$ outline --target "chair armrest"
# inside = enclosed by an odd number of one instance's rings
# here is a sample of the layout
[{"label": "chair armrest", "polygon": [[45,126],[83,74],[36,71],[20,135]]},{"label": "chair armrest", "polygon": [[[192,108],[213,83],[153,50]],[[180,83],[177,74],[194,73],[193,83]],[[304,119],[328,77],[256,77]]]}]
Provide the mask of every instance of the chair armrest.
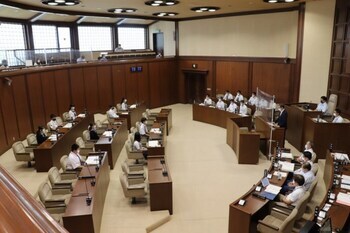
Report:
[{"label": "chair armrest", "polygon": [[64,180],[72,180],[77,179],[77,173],[75,172],[66,172],[59,174],[61,175],[61,179]]},{"label": "chair armrest", "polygon": [[31,153],[29,152],[23,152],[19,153],[15,153],[18,155],[29,155]]},{"label": "chair armrest", "polygon": [[127,189],[132,190],[140,189],[144,189],[145,188],[145,184],[143,182],[142,184],[138,184],[130,185],[127,187]]},{"label": "chair armrest", "polygon": [[262,226],[270,228],[276,231],[280,230],[279,229],[279,228],[274,226],[262,221],[263,220],[258,220],[259,224],[264,225]]},{"label": "chair armrest", "polygon": [[44,204],[45,208],[60,207],[66,207],[66,203],[65,205],[64,201],[46,201]]},{"label": "chair armrest", "polygon": [[53,189],[52,192],[54,195],[61,195],[70,194],[71,192],[71,190],[69,189],[65,189],[61,188],[63,189]]},{"label": "chair armrest", "polygon": [[[128,181],[129,185],[133,186],[137,185],[145,183],[144,182],[144,177],[132,178],[128,177]],[[141,187],[140,188],[141,190]]]},{"label": "chair armrest", "polygon": [[93,151],[93,147],[89,148],[87,147],[83,147],[85,148],[80,148],[80,151],[83,153],[88,153]]},{"label": "chair armrest", "polygon": [[295,206],[284,204],[286,203],[280,202],[275,202],[273,208],[281,208],[292,211],[295,207]]},{"label": "chair armrest", "polygon": [[72,190],[72,185],[70,184],[56,184],[52,186],[52,189],[55,190],[68,190],[66,189]]}]

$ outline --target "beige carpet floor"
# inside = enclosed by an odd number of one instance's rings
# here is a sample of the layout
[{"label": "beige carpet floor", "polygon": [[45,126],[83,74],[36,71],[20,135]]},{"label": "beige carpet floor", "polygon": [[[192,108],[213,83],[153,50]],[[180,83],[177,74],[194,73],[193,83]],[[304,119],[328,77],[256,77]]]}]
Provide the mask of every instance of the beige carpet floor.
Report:
[{"label": "beige carpet floor", "polygon": [[[169,221],[152,232],[161,233],[223,233],[228,231],[229,204],[242,195],[262,177],[264,169],[269,167],[270,163],[264,156],[260,156],[259,165],[238,165],[236,157],[232,150],[226,143],[226,129],[198,122],[192,120],[192,105],[177,104],[169,106],[173,111],[173,127],[168,138],[166,149],[166,155],[173,184],[173,199],[174,213]],[[120,164],[126,159],[126,153],[123,148],[114,170],[110,172],[111,179],[106,198],[101,229],[101,233],[134,233],[145,232],[147,227],[157,222],[165,219],[168,215],[167,211],[150,212],[148,199],[146,203],[131,205],[130,200],[124,197],[119,180],[121,172]],[[47,173],[37,173],[34,168],[27,168],[26,164],[15,161],[11,149],[0,157],[0,164],[6,168],[32,195],[36,194],[39,184],[47,178]],[[324,183],[320,181],[315,194],[315,206],[325,193]],[[323,174],[324,161],[320,161],[320,169],[318,176],[321,181]],[[300,153],[287,142],[286,147],[291,148],[293,153]],[[96,115],[95,118],[102,119],[103,115]]]}]

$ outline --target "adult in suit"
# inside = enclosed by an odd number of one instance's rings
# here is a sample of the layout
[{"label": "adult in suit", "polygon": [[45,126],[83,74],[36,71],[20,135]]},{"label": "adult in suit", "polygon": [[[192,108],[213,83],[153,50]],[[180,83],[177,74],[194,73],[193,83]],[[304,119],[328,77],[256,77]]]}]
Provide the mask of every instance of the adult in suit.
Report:
[{"label": "adult in suit", "polygon": [[276,119],[275,124],[276,122],[278,126],[286,129],[287,127],[287,121],[288,115],[286,110],[285,109],[284,105],[280,105],[280,114],[278,118]]},{"label": "adult in suit", "polygon": [[37,131],[36,134],[37,143],[40,145],[42,143],[48,138],[44,132],[44,128],[41,126],[39,126]]}]

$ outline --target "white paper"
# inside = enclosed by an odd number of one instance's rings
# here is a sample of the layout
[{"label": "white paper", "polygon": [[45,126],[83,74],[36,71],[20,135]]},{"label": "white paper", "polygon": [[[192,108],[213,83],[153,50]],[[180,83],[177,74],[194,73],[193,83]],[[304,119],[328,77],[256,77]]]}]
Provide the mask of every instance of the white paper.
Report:
[{"label": "white paper", "polygon": [[280,192],[281,188],[280,186],[276,186],[276,185],[271,184],[269,185],[268,185],[264,191],[271,193],[276,195]]},{"label": "white paper", "polygon": [[337,198],[336,202],[346,205],[350,206],[350,195],[345,193],[339,192],[337,196]]},{"label": "white paper", "polygon": [[57,141],[57,135],[56,134],[52,134],[49,138],[50,141]]},{"label": "white paper", "polygon": [[283,165],[282,166],[281,171],[288,172],[293,172],[294,170],[295,163],[294,165],[294,163],[279,161],[279,164]]},{"label": "white paper", "polygon": [[335,159],[338,160],[342,160],[349,161],[349,158],[347,154],[341,153],[333,153]]},{"label": "white paper", "polygon": [[341,184],[341,189],[343,189],[350,190],[350,185],[345,184]]},{"label": "white paper", "polygon": [[154,140],[150,140],[148,143],[148,147],[160,147],[159,142],[160,141]]},{"label": "white paper", "polygon": [[103,134],[103,136],[108,137],[112,137],[112,131],[105,131]]},{"label": "white paper", "polygon": [[86,164],[89,165],[98,165],[99,163],[99,156],[89,156],[86,161]]},{"label": "white paper", "polygon": [[136,108],[136,104],[134,104],[129,107],[131,109],[135,109]]},{"label": "white paper", "polygon": [[[319,123],[327,123],[327,121],[323,119],[320,118],[319,121]],[[318,118],[312,118],[314,122],[317,122]]]},{"label": "white paper", "polygon": [[282,158],[293,159],[294,158],[292,154],[293,153],[288,153],[282,152],[281,158],[282,156]]},{"label": "white paper", "polygon": [[322,209],[322,210],[327,212],[330,208],[332,205],[328,203],[326,203]]},{"label": "white paper", "polygon": [[79,114],[78,117],[83,118],[85,118],[85,114]]},{"label": "white paper", "polygon": [[[279,172],[282,178],[283,177],[287,177],[288,173],[284,172]],[[276,171],[272,174],[275,176],[278,176],[278,171]]]},{"label": "white paper", "polygon": [[161,132],[160,128],[153,128],[149,130],[151,131],[150,132],[158,134],[161,134]]},{"label": "white paper", "polygon": [[121,112],[121,115],[128,115],[130,113],[126,112]]},{"label": "white paper", "polygon": [[72,123],[68,123],[64,125],[63,128],[69,128],[67,129],[72,128]]}]

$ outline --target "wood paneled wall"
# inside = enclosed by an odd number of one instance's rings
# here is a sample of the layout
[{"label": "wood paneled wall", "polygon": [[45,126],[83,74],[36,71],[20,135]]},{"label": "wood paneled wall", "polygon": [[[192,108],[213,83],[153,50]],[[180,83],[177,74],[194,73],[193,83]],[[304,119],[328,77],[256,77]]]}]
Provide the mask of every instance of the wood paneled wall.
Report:
[{"label": "wood paneled wall", "polygon": [[[91,63],[79,65],[68,65],[36,68],[5,73],[0,73],[0,154],[9,148],[14,142],[25,138],[27,134],[34,132],[39,125],[46,126],[51,113],[62,116],[63,112],[67,111],[71,103],[75,104],[77,111],[82,112],[85,108],[92,113],[100,112],[104,114],[110,105],[119,103],[122,97],[126,97],[129,104],[143,101],[151,108],[177,103],[176,59],[148,59],[133,63]],[[142,66],[142,72],[130,73],[130,66]],[[12,83],[9,87],[3,77],[12,78]]]},{"label": "wood paneled wall", "polygon": [[192,64],[197,64],[197,69],[208,70],[207,81],[207,93],[213,96],[217,94],[223,94],[226,90],[230,90],[234,95],[239,90],[241,90],[244,96],[249,97],[254,90],[255,92],[257,87],[266,92],[276,96],[276,101],[279,103],[297,102],[299,93],[293,90],[301,77],[295,77],[295,60],[291,60],[287,64],[284,59],[262,58],[235,58],[213,57],[181,57],[179,62],[178,71],[179,77],[178,81],[179,85],[179,100],[184,103],[185,99],[184,76],[182,72],[183,69],[192,69]]},{"label": "wood paneled wall", "polygon": [[338,100],[337,107],[346,115],[350,116],[350,58],[349,60],[350,52],[350,48],[349,44],[350,36],[350,2],[347,0],[337,0],[336,5],[335,13],[334,28],[332,50],[330,65],[330,71],[328,85],[328,94],[338,94]]}]

